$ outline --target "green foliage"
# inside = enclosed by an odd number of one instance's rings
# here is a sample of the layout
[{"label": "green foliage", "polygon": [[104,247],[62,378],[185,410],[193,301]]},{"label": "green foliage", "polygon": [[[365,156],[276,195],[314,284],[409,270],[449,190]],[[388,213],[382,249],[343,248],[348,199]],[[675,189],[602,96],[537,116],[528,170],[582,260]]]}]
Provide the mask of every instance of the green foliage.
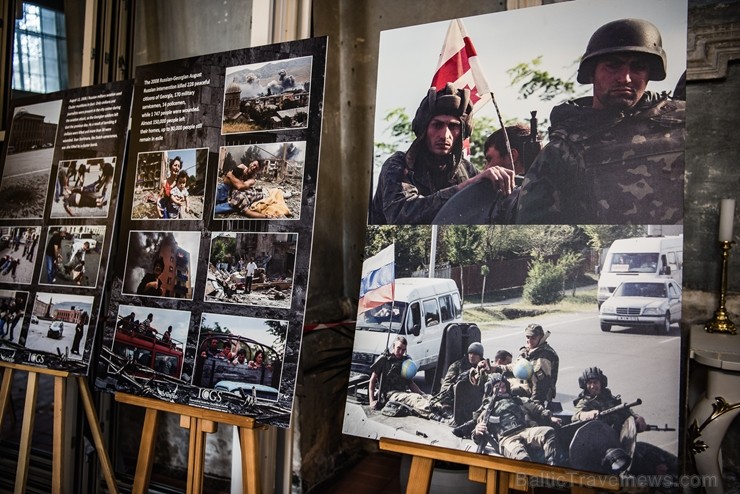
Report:
[{"label": "green foliage", "polygon": [[387,225],[368,225],[365,247],[365,258],[371,257],[390,244],[395,242],[396,262],[396,277],[407,277],[415,270],[428,265],[431,233],[431,226],[421,226],[412,228]]},{"label": "green foliage", "polygon": [[236,238],[224,237],[219,237],[213,240],[212,247],[211,259],[216,262],[230,262],[234,259],[232,253],[236,251]]},{"label": "green foliage", "polygon": [[275,338],[271,345],[276,351],[278,355],[282,355],[285,345],[287,334],[287,323],[283,321],[271,320],[267,320],[263,323],[268,326],[267,333],[268,333],[275,337]]},{"label": "green foliage", "polygon": [[527,279],[523,291],[523,298],[533,305],[543,305],[557,303],[563,299],[563,294],[562,289],[565,276],[563,268],[551,262],[540,259],[536,259],[530,266]]},{"label": "green foliage", "polygon": [[536,96],[543,101],[550,101],[558,97],[564,99],[575,93],[575,84],[573,80],[573,75],[567,79],[563,79],[553,76],[546,70],[541,67],[542,63],[542,56],[538,56],[529,62],[520,63],[506,71],[511,78],[511,86],[519,85],[519,90],[522,99],[526,99],[532,96]]},{"label": "green foliage", "polygon": [[446,226],[440,226],[439,230],[438,249],[440,255],[448,262],[455,265],[464,265],[478,263],[481,259],[481,241],[483,233],[483,227],[479,225],[450,225]]},{"label": "green foliage", "polygon": [[629,238],[643,236],[647,234],[647,228],[643,225],[584,225],[580,227],[588,238],[588,245],[597,250],[609,247],[614,240],[624,238]]},{"label": "green foliage", "polygon": [[566,287],[565,285],[567,281],[572,281],[572,295],[575,296],[576,284],[577,278],[580,273],[585,260],[585,256],[582,253],[573,251],[567,251],[562,254],[558,260],[557,265],[563,272],[563,290],[564,292]]},{"label": "green foliage", "polygon": [[388,156],[394,152],[400,150],[405,151],[413,141],[415,137],[411,127],[412,119],[405,111],[402,107],[390,109],[383,119],[383,121],[389,123],[385,130],[390,130],[391,142],[376,142],[375,145],[377,157],[383,162]]}]

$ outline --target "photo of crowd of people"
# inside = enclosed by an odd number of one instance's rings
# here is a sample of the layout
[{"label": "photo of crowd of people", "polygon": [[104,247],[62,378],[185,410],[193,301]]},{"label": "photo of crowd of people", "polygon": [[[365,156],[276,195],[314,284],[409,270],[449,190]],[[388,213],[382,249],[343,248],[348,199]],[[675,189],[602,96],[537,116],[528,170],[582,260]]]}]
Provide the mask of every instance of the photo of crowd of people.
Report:
[{"label": "photo of crowd of people", "polygon": [[64,160],[59,162],[51,211],[51,218],[63,218],[71,216],[83,218],[104,218],[108,216],[110,196],[115,171],[116,157],[105,157],[74,160]]},{"label": "photo of crowd of people", "polygon": [[137,158],[136,179],[131,215],[131,219],[199,219],[203,218],[204,192],[208,155],[208,148],[197,148],[139,153]]},{"label": "photo of crowd of people", "polygon": [[311,74],[313,58],[309,56],[270,61],[240,66],[227,67],[225,77],[223,117],[222,124],[222,134],[244,133],[268,130],[299,129],[308,127]]},{"label": "photo of crowd of people", "polygon": [[5,163],[0,181],[0,218],[42,218],[46,202],[57,131],[63,101],[59,99],[15,108],[6,145]]},{"label": "photo of crowd of people", "polygon": [[208,268],[208,280],[205,296],[206,301],[265,307],[290,308],[293,290],[297,234],[291,233],[245,233],[213,232]]},{"label": "photo of crowd of people", "polygon": [[192,299],[196,279],[198,258],[200,246],[200,232],[192,231],[172,232],[130,231],[123,288],[123,293],[131,295],[188,299]]},{"label": "photo of crowd of people", "polygon": [[48,227],[43,263],[39,278],[39,284],[61,285],[92,288],[96,287],[100,268],[101,256],[101,250],[105,240],[106,226],[94,226],[81,225],[77,226]]},{"label": "photo of crowd of people", "polygon": [[261,219],[299,219],[302,197],[306,142],[298,141],[291,142],[255,144],[221,147],[219,154],[218,179],[216,187],[214,213],[216,219],[234,219],[238,218]]}]

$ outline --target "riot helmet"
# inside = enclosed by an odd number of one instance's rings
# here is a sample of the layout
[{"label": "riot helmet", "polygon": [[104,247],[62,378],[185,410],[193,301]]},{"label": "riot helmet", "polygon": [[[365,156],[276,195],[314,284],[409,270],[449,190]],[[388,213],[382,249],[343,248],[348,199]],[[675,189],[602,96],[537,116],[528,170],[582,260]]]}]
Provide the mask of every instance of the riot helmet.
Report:
[{"label": "riot helmet", "polygon": [[650,71],[649,79],[659,81],[665,79],[666,75],[667,56],[662,46],[662,37],[657,27],[648,21],[640,19],[620,19],[606,24],[597,29],[591,37],[578,69],[577,81],[582,84],[587,84],[591,82],[591,77],[599,58],[604,55],[627,52],[647,54]]},{"label": "riot helmet", "polygon": [[608,381],[607,376],[603,373],[601,369],[597,367],[590,367],[583,371],[582,375],[578,379],[579,387],[584,390],[586,389],[586,385],[589,380],[594,379],[598,379],[600,382],[602,390],[607,387]]}]

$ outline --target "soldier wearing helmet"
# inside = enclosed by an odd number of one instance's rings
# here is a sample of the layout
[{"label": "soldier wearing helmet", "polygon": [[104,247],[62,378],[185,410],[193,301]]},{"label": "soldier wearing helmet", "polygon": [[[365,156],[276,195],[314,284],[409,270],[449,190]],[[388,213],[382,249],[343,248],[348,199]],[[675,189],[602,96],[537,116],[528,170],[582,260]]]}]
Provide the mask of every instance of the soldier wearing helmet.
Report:
[{"label": "soldier wearing helmet", "polygon": [[553,416],[551,412],[538,403],[511,395],[510,384],[503,374],[492,374],[488,380],[482,405],[474,414],[475,425],[471,437],[477,445],[487,433],[497,440],[500,452],[504,457],[532,462],[532,455],[536,449],[542,452],[548,464],[555,465],[559,458],[553,426],[559,425],[562,420]]},{"label": "soldier wearing helmet", "polygon": [[449,83],[441,90],[431,87],[421,103],[412,122],[412,129],[416,137],[407,152],[397,151],[386,160],[381,170],[377,188],[371,204],[369,223],[374,224],[430,224],[443,205],[458,191],[481,180],[489,180],[493,185],[494,189],[508,195],[513,187],[513,172],[501,167],[494,167],[479,173],[468,160],[463,157],[463,141],[471,135],[473,126],[470,93],[468,89],[456,89]]},{"label": "soldier wearing helmet", "polygon": [[[599,418],[599,413],[622,403],[620,395],[614,396],[608,387],[608,378],[599,367],[589,367],[583,371],[582,375],[578,378],[579,387],[583,390],[573,402],[575,407],[572,419],[576,421],[592,420]],[[618,432],[620,431],[623,423],[630,415],[634,417],[638,432],[646,431],[647,427],[645,419],[630,409],[626,409],[600,417]]]},{"label": "soldier wearing helmet", "polygon": [[471,374],[471,370],[486,366],[486,362],[484,359],[484,346],[479,342],[473,342],[468,347],[466,355],[449,365],[439,391],[432,399],[432,403],[439,407],[439,412],[446,417],[452,417],[455,398],[455,385],[462,380],[469,379],[473,382],[473,377]]},{"label": "soldier wearing helmet", "polygon": [[667,59],[659,30],[650,22],[639,19],[622,19],[605,24],[594,32],[579,65],[577,80],[583,84],[592,84],[592,95],[556,106],[551,113],[550,141],[528,170],[520,193],[517,222],[534,224],[674,224],[682,222],[685,125],[685,102],[646,90],[649,80],[665,80]]}]

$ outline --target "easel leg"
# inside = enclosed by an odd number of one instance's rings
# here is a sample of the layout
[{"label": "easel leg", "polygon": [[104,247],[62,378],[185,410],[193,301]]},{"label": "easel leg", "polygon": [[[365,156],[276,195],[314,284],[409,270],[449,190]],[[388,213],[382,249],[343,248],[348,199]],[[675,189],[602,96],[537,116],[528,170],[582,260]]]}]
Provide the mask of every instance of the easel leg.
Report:
[{"label": "easel leg", "polygon": [[257,494],[260,492],[261,482],[259,471],[259,443],[256,429],[250,428],[240,427],[239,432],[241,451],[243,492],[246,494]]},{"label": "easel leg", "polygon": [[63,489],[63,467],[64,447],[65,413],[66,391],[66,378],[60,377],[54,377],[53,425],[52,467],[52,494],[60,494]]},{"label": "easel leg", "polygon": [[140,447],[132,493],[135,494],[143,494],[147,492],[150,479],[154,455],[153,455],[158,425],[158,411],[155,409],[147,409],[143,426]]},{"label": "easel leg", "polygon": [[427,494],[429,491],[431,480],[433,464],[434,459],[415,456],[412,459],[406,493],[409,494]]},{"label": "easel leg", "polygon": [[111,463],[103,442],[101,428],[94,408],[90,391],[86,376],[78,376],[77,379],[80,397],[81,396],[88,423],[90,427],[96,449],[108,490],[111,494],[118,494],[117,484],[116,484]]},{"label": "easel leg", "polygon": [[11,386],[14,374],[14,370],[7,367],[3,369],[3,374],[2,385],[0,388],[0,429],[2,428],[5,412],[10,399]]},{"label": "easel leg", "polygon": [[181,427],[190,429],[190,434],[188,456],[188,465],[186,494],[201,494],[203,487],[204,465],[205,460],[206,434],[215,432],[217,428],[216,422],[209,420],[182,415],[180,418],[180,425]]},{"label": "easel leg", "polygon": [[26,398],[24,408],[24,412],[18,458],[18,463],[14,494],[23,494],[25,491],[25,487],[27,479],[30,449],[32,435],[35,416],[35,410],[38,386],[38,374],[34,372],[29,372],[26,391]]}]

